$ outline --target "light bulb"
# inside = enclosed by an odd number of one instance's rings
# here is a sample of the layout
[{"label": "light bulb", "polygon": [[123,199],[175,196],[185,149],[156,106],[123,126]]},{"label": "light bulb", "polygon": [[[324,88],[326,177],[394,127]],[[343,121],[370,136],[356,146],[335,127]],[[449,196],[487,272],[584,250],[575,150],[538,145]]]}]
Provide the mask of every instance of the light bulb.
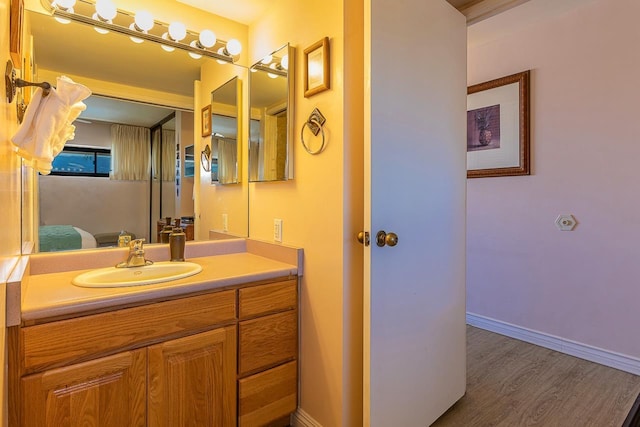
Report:
[{"label": "light bulb", "polygon": [[240,42],[236,39],[232,39],[228,41],[226,45],[226,49],[229,54],[233,56],[237,55],[241,52],[242,48],[242,46]]},{"label": "light bulb", "polygon": [[53,2],[52,1],[52,6],[57,6],[61,8],[66,10],[71,8],[75,5],[76,1],[77,0],[57,0]]},{"label": "light bulb", "polygon": [[[68,19],[57,16],[54,16],[54,19],[58,22],[62,24],[69,24],[71,21]],[[69,9],[65,11],[73,14],[73,9]]]},{"label": "light bulb", "polygon": [[[103,29],[105,28],[95,27],[95,26],[93,27],[95,31],[101,34],[105,34],[109,33],[109,30]],[[93,19],[97,21],[101,21],[100,16],[99,18],[98,13],[94,13],[92,17]],[[109,22],[107,23],[112,23],[110,22]]]},{"label": "light bulb", "polygon": [[[161,44],[161,48],[166,51],[168,52],[172,52],[176,49],[174,47]],[[164,34],[163,32],[162,38],[166,40],[169,40],[169,35],[166,31]]]},{"label": "light bulb", "polygon": [[271,55],[266,55],[261,61],[261,63],[266,65],[271,63],[273,59],[273,56]]},{"label": "light bulb", "polygon": [[173,40],[178,42],[185,38],[187,33],[185,24],[176,21],[171,23],[168,28],[168,34]]},{"label": "light bulb", "polygon": [[135,25],[140,31],[146,32],[153,28],[154,24],[153,16],[148,11],[142,10],[137,12],[134,19]]},{"label": "light bulb", "polygon": [[217,39],[215,34],[212,30],[204,29],[199,35],[199,43],[205,48],[209,48],[213,47],[216,43]]},{"label": "light bulb", "polygon": [[[225,52],[225,48],[223,47],[222,47],[218,49],[217,53],[222,56],[227,56]],[[227,61],[222,60],[218,59],[216,59],[216,62],[220,64],[227,64]]]},{"label": "light bulb", "polygon": [[282,58],[280,63],[283,69],[288,70],[288,60],[289,62],[288,54],[285,54]]},{"label": "light bulb", "polygon": [[[199,59],[203,56],[194,52],[189,51],[188,53],[190,57],[194,59]],[[193,40],[190,44],[191,47],[198,48],[197,43],[197,41]]]},{"label": "light bulb", "polygon": [[117,10],[114,4],[109,0],[98,0],[95,6],[97,15],[101,20],[106,21],[110,23],[117,15]]},{"label": "light bulb", "polygon": [[[268,77],[274,79],[278,77],[278,75],[273,73],[267,73]],[[268,67],[273,70],[277,70],[277,64],[273,63]]]},{"label": "light bulb", "polygon": [[[135,42],[133,43],[139,43],[137,44],[143,43],[144,40],[140,38],[136,37],[130,36],[131,41]],[[131,25],[130,23],[129,29],[133,30],[134,31],[138,31],[134,23],[132,23]]]}]

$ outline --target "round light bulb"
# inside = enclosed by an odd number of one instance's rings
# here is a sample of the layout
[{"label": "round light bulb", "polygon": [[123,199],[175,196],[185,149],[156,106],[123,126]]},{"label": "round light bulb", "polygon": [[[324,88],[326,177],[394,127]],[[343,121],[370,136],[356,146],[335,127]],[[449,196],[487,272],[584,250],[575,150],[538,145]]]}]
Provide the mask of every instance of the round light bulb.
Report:
[{"label": "round light bulb", "polygon": [[[69,24],[71,21],[68,19],[57,16],[54,16],[54,19],[58,22],[62,24]],[[70,9],[65,11],[68,11],[66,12],[73,13],[73,9]]]},{"label": "round light bulb", "polygon": [[72,8],[75,4],[77,0],[57,0],[52,3],[52,5],[57,6],[63,9],[68,9]]},{"label": "round light bulb", "polygon": [[[93,26],[94,30],[100,34],[105,34],[110,33],[108,32],[110,31],[103,28]],[[111,23],[112,22],[105,21],[101,21],[103,20],[99,17],[97,12],[93,14],[92,19],[99,21]]]},{"label": "round light bulb", "polygon": [[[217,50],[217,53],[222,56],[227,56],[225,53],[225,49],[226,48],[222,47]],[[216,62],[220,64],[227,64],[227,61],[222,60],[218,59],[216,59]]]},{"label": "round light bulb", "polygon": [[104,21],[110,21],[114,19],[117,15],[117,10],[114,4],[109,0],[98,0],[95,6],[97,15]]},{"label": "round light bulb", "polygon": [[241,51],[242,50],[242,46],[240,42],[236,39],[232,39],[227,42],[226,49],[229,54],[233,56],[238,55]]},{"label": "round light bulb", "polygon": [[[199,59],[203,56],[194,52],[189,51],[188,53],[190,57],[194,59]],[[198,48],[197,43],[195,40],[190,43],[191,48],[192,47]]]},{"label": "round light bulb", "polygon": [[[274,73],[267,73],[268,77],[274,79],[278,77],[278,75]],[[277,64],[273,63],[268,67],[273,70],[277,70]]]},{"label": "round light bulb", "polygon": [[216,43],[217,39],[215,34],[212,30],[204,29],[199,35],[199,41],[202,46],[206,48],[210,48],[214,46]]},{"label": "round light bulb", "polygon": [[273,56],[271,55],[266,55],[261,61],[261,63],[266,65],[271,63],[273,59]]},{"label": "round light bulb", "polygon": [[[161,48],[166,51],[168,52],[172,52],[176,49],[174,47],[161,44]],[[164,34],[163,32],[162,38],[166,40],[169,40],[169,35],[166,31]]]},{"label": "round light bulb", "polygon": [[142,31],[148,31],[153,28],[154,24],[153,17],[150,12],[143,10],[136,12],[134,20],[136,26]]},{"label": "round light bulb", "polygon": [[280,63],[283,69],[288,70],[288,60],[289,62],[288,54],[285,54],[282,58]]},{"label": "round light bulb", "polygon": [[[143,43],[144,40],[140,38],[136,37],[130,36],[131,41],[138,44]],[[132,31],[137,31],[133,22],[131,25],[130,23],[129,29],[134,30]]]},{"label": "round light bulb", "polygon": [[185,38],[187,33],[185,24],[176,21],[171,23],[168,28],[168,33],[171,38],[175,41],[179,41]]}]

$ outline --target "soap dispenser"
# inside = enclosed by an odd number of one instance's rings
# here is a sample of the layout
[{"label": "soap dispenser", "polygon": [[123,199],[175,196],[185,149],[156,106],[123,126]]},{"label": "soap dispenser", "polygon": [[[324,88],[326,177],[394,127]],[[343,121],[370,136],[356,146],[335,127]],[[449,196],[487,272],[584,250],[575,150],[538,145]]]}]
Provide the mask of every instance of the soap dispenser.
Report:
[{"label": "soap dispenser", "polygon": [[170,239],[169,241],[170,236],[173,231],[173,226],[169,225],[165,225],[160,233],[160,243],[169,243]]},{"label": "soap dispenser", "polygon": [[175,227],[169,236],[170,257],[170,261],[175,262],[185,261],[184,253],[185,251],[186,236],[182,228],[178,227]]}]

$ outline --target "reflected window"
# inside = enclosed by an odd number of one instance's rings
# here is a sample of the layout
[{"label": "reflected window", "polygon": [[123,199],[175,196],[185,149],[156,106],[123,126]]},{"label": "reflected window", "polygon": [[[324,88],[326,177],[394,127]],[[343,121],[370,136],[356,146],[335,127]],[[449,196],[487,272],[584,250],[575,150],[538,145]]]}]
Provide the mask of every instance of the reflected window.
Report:
[{"label": "reflected window", "polygon": [[53,159],[51,175],[74,176],[97,177],[109,177],[111,165],[111,154],[109,149],[102,148],[88,147],[65,146],[62,152]]}]

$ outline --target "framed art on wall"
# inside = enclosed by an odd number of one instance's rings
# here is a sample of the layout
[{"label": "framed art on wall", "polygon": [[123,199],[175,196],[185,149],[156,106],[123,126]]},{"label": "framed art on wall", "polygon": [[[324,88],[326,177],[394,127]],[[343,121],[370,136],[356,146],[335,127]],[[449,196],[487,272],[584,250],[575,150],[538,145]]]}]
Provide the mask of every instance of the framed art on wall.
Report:
[{"label": "framed art on wall", "polygon": [[330,89],[330,73],[329,50],[329,38],[325,37],[304,50],[304,96],[309,97],[326,90]]},{"label": "framed art on wall", "polygon": [[467,178],[525,175],[530,175],[530,139],[529,88],[530,70],[468,87],[467,106]]},{"label": "framed art on wall", "polygon": [[211,106],[210,104],[202,108],[201,113],[201,136],[204,137],[210,136],[212,131],[211,128],[211,121],[212,117],[211,112]]}]

